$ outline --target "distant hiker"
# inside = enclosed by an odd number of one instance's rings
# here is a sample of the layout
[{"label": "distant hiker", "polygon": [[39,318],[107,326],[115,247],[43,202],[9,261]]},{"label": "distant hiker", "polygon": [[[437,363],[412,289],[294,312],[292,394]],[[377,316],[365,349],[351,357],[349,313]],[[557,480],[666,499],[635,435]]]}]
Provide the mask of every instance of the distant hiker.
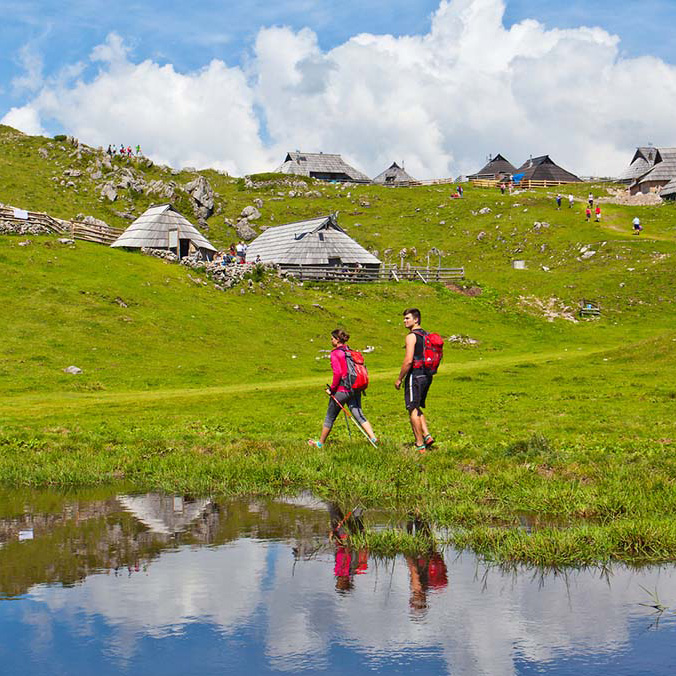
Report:
[{"label": "distant hiker", "polygon": [[110,156],[112,156],[113,152],[110,143],[106,152]]},{"label": "distant hiker", "polygon": [[640,223],[640,219],[637,215],[633,220],[633,230],[634,230],[633,234],[635,235],[639,235],[643,228],[642,227]]},{"label": "distant hiker", "polygon": [[590,192],[588,198],[588,203],[590,207],[593,207],[594,198],[593,193]]},{"label": "distant hiker", "polygon": [[590,205],[589,207],[588,205],[585,211],[586,217],[586,221],[589,222],[591,218],[592,212]]},{"label": "distant hiker", "polygon": [[123,144],[120,144],[119,154],[122,156],[124,156],[125,152],[125,148]]},{"label": "distant hiker", "polygon": [[127,155],[130,157],[132,157],[132,150],[131,146],[128,146],[127,149]]},{"label": "distant hiker", "polygon": [[458,185],[457,188],[457,192],[461,199],[463,196],[463,187],[460,185]]},{"label": "distant hiker", "polygon": [[601,218],[601,209],[599,205],[597,205],[595,209],[595,220],[596,222],[600,222]]},{"label": "distant hiker", "polygon": [[506,187],[504,182],[500,184],[500,186],[501,194],[504,195],[505,193]]},{"label": "distant hiker", "polygon": [[236,253],[238,261],[238,262],[242,262],[244,258],[245,253],[244,250],[244,246],[243,244],[240,240],[236,245]]},{"label": "distant hiker", "polygon": [[561,208],[562,198],[561,194],[557,194],[556,199],[557,209],[560,210]]},{"label": "distant hiker", "polygon": [[348,355],[350,351],[347,344],[350,336],[345,330],[338,328],[331,332],[331,342],[333,349],[330,354],[330,358],[333,375],[333,381],[326,391],[330,396],[328,407],[319,440],[311,439],[307,441],[309,445],[322,448],[331,431],[334,423],[341,410],[341,406],[347,406],[352,415],[367,434],[372,443],[376,444],[377,440],[370,425],[363,412],[361,406],[361,400],[362,390],[354,388],[350,376],[347,360],[352,358]]},{"label": "distant hiker", "polygon": [[574,196],[571,194],[569,194],[568,198],[569,204],[569,208],[573,208],[574,202]]},{"label": "distant hiker", "polygon": [[141,149],[140,144],[137,144],[136,149],[136,155],[139,156],[141,155]]},{"label": "distant hiker", "polygon": [[422,410],[425,406],[426,398],[433,376],[437,369],[443,348],[443,339],[437,334],[430,334],[423,330],[420,324],[421,320],[421,314],[418,308],[409,308],[404,311],[403,316],[404,327],[409,331],[405,341],[405,356],[397,379],[394,384],[396,389],[400,389],[403,382],[406,409],[409,413],[410,422],[415,439],[415,447],[420,453],[424,452],[434,444],[434,440],[429,431],[425,417]]}]

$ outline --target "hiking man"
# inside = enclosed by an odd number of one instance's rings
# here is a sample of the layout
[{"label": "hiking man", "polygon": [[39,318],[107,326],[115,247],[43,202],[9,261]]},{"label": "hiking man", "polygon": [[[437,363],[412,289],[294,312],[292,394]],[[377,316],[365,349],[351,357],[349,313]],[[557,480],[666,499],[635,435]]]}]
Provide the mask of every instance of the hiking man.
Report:
[{"label": "hiking man", "polygon": [[327,411],[319,440],[311,439],[307,441],[309,445],[319,448],[323,447],[336,419],[341,411],[341,406],[348,407],[353,417],[366,433],[372,444],[378,443],[370,424],[363,413],[361,406],[361,390],[352,389],[348,371],[346,352],[349,350],[348,343],[350,335],[343,329],[337,328],[331,332],[331,342],[333,349],[330,354],[330,360],[333,373],[332,384],[325,390],[330,396]]},{"label": "hiking man", "polygon": [[426,333],[421,326],[421,314],[418,308],[408,308],[403,313],[403,323],[409,332],[405,340],[405,356],[397,379],[393,385],[398,391],[404,383],[405,405],[409,415],[411,425],[415,439],[415,449],[421,453],[432,447],[434,440],[429,432],[426,420],[422,410],[425,406],[426,398],[433,376],[424,369],[424,337]]},{"label": "hiking man", "polygon": [[633,234],[635,235],[639,235],[642,229],[642,227],[640,223],[640,219],[637,215],[633,220],[633,230],[634,230]]}]

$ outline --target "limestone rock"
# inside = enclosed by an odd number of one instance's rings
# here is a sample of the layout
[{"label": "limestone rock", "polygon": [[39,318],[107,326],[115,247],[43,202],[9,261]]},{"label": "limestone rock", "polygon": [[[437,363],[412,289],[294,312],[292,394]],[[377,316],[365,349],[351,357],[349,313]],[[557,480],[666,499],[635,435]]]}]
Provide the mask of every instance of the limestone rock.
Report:
[{"label": "limestone rock", "polygon": [[49,156],[49,154],[46,148],[42,147],[38,149],[38,153],[43,159],[47,159]]},{"label": "limestone rock", "polygon": [[261,209],[263,206],[263,200],[260,198],[255,198],[253,201],[254,204],[257,209]]},{"label": "limestone rock", "polygon": [[83,373],[83,370],[76,366],[72,365],[62,370],[66,373],[73,375],[78,375]]},{"label": "limestone rock", "polygon": [[214,192],[206,178],[200,175],[188,183],[184,187],[186,191],[192,199],[194,212],[197,217],[205,220],[213,214],[214,210]]},{"label": "limestone rock", "polygon": [[257,235],[256,231],[254,230],[246,219],[241,219],[235,226],[236,231],[238,236],[245,241],[249,241],[255,238]]},{"label": "limestone rock", "polygon": [[245,206],[240,215],[241,219],[247,219],[248,221],[255,220],[261,217],[261,213],[256,207],[252,206]]},{"label": "limestone rock", "polygon": [[106,198],[113,203],[117,198],[117,192],[114,187],[112,183],[106,181],[101,187],[100,193],[102,197]]},{"label": "limestone rock", "polygon": [[484,215],[491,213],[491,209],[488,207],[482,207],[478,212],[479,214]]}]

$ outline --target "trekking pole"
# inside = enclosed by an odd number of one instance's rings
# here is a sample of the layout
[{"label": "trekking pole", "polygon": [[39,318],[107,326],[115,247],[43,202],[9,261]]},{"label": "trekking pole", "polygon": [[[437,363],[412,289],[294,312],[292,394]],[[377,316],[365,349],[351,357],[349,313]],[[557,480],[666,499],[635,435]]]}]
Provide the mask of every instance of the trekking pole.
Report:
[{"label": "trekking pole", "polygon": [[[329,390],[329,395],[333,400],[345,414],[346,418],[351,419],[373,447],[377,448],[376,443],[372,441],[368,434],[354,417],[337,399]],[[326,388],[329,388],[328,384]]]}]

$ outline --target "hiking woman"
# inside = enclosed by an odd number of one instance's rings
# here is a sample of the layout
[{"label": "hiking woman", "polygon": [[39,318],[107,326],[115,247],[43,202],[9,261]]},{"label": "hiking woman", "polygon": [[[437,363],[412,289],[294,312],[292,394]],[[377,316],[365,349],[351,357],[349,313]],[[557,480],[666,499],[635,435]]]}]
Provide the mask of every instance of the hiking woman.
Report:
[{"label": "hiking woman", "polygon": [[326,389],[327,394],[332,395],[329,400],[327,411],[319,440],[312,439],[308,441],[309,445],[322,448],[341,409],[336,400],[343,406],[347,406],[354,417],[368,435],[373,443],[377,441],[370,424],[365,417],[361,407],[361,391],[351,390],[346,357],[347,345],[350,336],[344,329],[335,329],[331,334],[331,342],[333,349],[330,355],[331,366],[333,371],[333,379],[331,385]]}]

